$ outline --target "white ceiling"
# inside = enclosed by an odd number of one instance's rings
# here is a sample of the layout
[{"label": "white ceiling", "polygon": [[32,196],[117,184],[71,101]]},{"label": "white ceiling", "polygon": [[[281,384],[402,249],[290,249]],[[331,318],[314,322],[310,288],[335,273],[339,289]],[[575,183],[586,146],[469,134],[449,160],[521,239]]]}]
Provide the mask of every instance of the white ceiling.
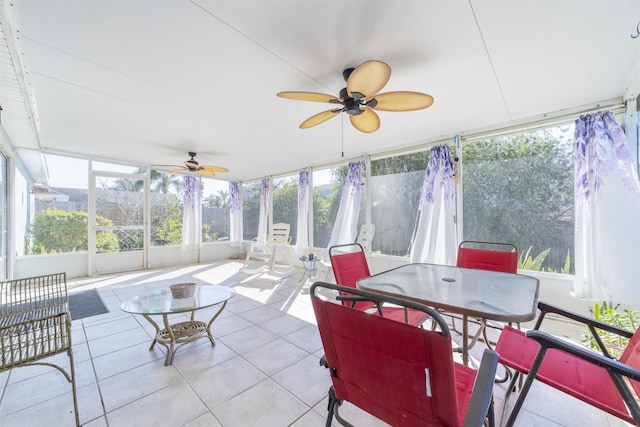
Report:
[{"label": "white ceiling", "polygon": [[[569,109],[622,99],[640,71],[640,37],[635,39],[640,19],[640,1],[440,0],[254,0],[168,0],[164,1],[102,0],[1,0],[24,76],[25,87],[33,97],[39,132],[36,139],[24,135],[24,126],[31,118],[11,112],[6,89],[0,95],[4,126],[18,152],[33,148],[79,154],[136,164],[178,164],[187,159],[186,151],[197,151],[200,163],[227,166],[231,171],[218,177],[231,180],[249,180],[331,163],[345,158],[378,153],[535,118]],[[373,134],[363,134],[352,128],[345,114],[305,131],[297,126],[310,115],[332,108],[329,104],[282,99],[275,96],[278,91],[295,90],[337,94],[345,84],[341,71],[370,59],[386,61],[392,68],[391,80],[382,91],[407,90],[429,93],[436,99],[432,108],[411,112],[380,112],[381,128]]]}]

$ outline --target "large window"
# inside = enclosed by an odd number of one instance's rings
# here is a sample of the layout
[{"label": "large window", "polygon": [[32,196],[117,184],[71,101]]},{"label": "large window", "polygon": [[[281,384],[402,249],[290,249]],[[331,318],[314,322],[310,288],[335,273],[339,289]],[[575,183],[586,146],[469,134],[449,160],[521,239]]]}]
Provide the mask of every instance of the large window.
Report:
[{"label": "large window", "polygon": [[315,247],[322,248],[327,247],[331,237],[332,228],[335,221],[340,201],[340,197],[346,171],[346,166],[319,170],[313,170],[313,243]]},{"label": "large window", "polygon": [[243,183],[243,240],[254,240],[258,234],[258,227],[260,207],[261,188],[262,189],[261,181],[258,181],[250,183]]},{"label": "large window", "polygon": [[285,223],[290,225],[290,232],[291,244],[295,244],[297,235],[298,195],[298,175],[282,177],[272,179],[273,222],[274,223]]},{"label": "large window", "polygon": [[[34,208],[28,235],[24,242],[24,255],[81,251],[86,251],[88,247],[87,233],[88,227],[87,205],[88,201],[88,162],[83,159],[47,154],[45,158],[49,173],[49,181],[47,186],[37,183],[32,185],[30,191]],[[113,236],[109,235],[104,238],[113,244]],[[22,243],[16,241],[16,246]],[[97,221],[104,219],[99,217]]]},{"label": "large window", "polygon": [[371,161],[371,210],[372,222],[376,228],[372,249],[375,252],[389,255],[404,256],[408,255],[415,226],[419,202],[420,193],[429,159],[430,151],[426,150],[416,153],[397,156]]},{"label": "large window", "polygon": [[182,242],[182,232],[183,206],[180,191],[183,176],[152,170],[150,172],[150,185],[151,239],[151,246],[180,245]]},{"label": "large window", "polygon": [[203,178],[202,225],[202,242],[225,241],[229,240],[230,232],[230,204],[229,183],[225,181]]},{"label": "large window", "polygon": [[568,273],[574,273],[574,221],[573,172],[573,123],[564,125],[465,142],[462,147],[463,211],[463,239],[468,240],[509,242],[517,245],[526,269]]}]

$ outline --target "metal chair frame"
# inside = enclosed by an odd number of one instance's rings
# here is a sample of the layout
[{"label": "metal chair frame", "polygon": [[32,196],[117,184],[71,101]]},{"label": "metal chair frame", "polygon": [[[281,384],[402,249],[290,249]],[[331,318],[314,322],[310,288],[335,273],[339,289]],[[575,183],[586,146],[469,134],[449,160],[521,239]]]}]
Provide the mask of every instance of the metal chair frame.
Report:
[{"label": "metal chair frame", "polygon": [[[329,254],[333,271],[337,284],[351,288],[356,288],[358,279],[370,276],[370,272],[365,252],[363,246],[358,243],[349,243],[347,244],[335,245],[329,248]],[[364,311],[369,311],[375,308],[377,315],[389,318],[406,323],[410,323],[416,325],[421,325],[428,317],[421,312],[382,304],[378,299],[372,296],[366,299],[358,298],[349,293],[349,296],[341,295],[336,298],[345,305],[349,305],[353,308]],[[336,253],[337,251],[350,248],[355,251]]]},{"label": "metal chair frame", "polygon": [[[500,354],[500,362],[516,371],[509,385],[501,418],[505,419],[507,402],[520,374],[526,374],[527,378],[506,422],[506,426],[512,426],[535,379],[626,421],[640,426],[640,406],[636,398],[640,393],[640,328],[634,333],[550,304],[539,302],[538,307],[540,314],[533,329],[525,333],[507,326],[499,338],[496,349]],[[591,333],[600,349],[599,353],[558,338],[540,329],[545,316],[550,313],[584,324]],[[631,340],[619,360],[612,357],[599,337],[597,330],[613,333]]]},{"label": "metal chair frame", "polygon": [[[312,303],[325,353],[319,363],[330,371],[332,382],[330,389],[326,426],[330,427],[334,417],[342,426],[352,426],[339,415],[339,407],[343,401],[347,401],[391,425],[419,426],[430,425],[480,427],[487,421],[492,427],[495,421],[493,410],[493,383],[498,361],[498,354],[490,349],[485,350],[478,372],[453,360],[451,335],[444,319],[433,309],[422,304],[387,295],[381,296],[365,291],[317,281],[310,289]],[[433,319],[439,330],[429,330],[377,316],[336,303],[320,296],[328,289],[363,299],[378,298],[383,302],[422,312]]]},{"label": "metal chair frame", "polygon": [[[41,365],[52,367],[60,371],[71,384],[76,425],[80,425],[79,419],[71,334],[71,315],[69,309],[65,272],[48,275],[0,282],[0,372],[26,366]],[[70,362],[69,373],[61,366],[41,360],[61,353],[67,353]]]}]

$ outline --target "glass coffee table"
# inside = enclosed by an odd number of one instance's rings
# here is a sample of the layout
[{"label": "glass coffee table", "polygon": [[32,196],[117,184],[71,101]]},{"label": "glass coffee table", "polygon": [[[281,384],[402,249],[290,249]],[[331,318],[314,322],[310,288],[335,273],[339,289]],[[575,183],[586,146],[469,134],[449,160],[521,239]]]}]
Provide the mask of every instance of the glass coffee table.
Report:
[{"label": "glass coffee table", "polygon": [[[122,303],[120,309],[125,312],[133,314],[140,314],[152,324],[156,331],[156,335],[149,349],[152,350],[157,343],[165,347],[167,351],[165,366],[171,365],[176,351],[183,345],[201,338],[208,338],[214,347],[215,342],[210,330],[212,324],[226,307],[228,301],[235,293],[226,287],[211,285],[197,285],[192,297],[176,299],[172,297],[170,289],[154,291],[146,294],[134,297]],[[217,306],[220,306],[207,323],[195,319],[195,311]],[[173,324],[169,323],[168,315],[191,312],[190,320]],[[164,328],[162,328],[151,318],[155,315],[162,315]]]}]

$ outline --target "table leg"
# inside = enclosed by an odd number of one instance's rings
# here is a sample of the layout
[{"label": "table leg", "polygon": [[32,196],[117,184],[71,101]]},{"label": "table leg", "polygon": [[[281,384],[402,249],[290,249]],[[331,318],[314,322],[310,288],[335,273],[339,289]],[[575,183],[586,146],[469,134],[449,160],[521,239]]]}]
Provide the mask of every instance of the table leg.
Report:
[{"label": "table leg", "polygon": [[174,355],[176,350],[175,345],[176,339],[171,326],[169,323],[167,314],[163,314],[163,322],[168,335],[170,339],[167,354],[165,361],[165,366],[168,366],[172,364]]},{"label": "table leg", "polygon": [[158,325],[149,315],[143,313],[143,317],[152,324],[156,331],[156,333],[149,350],[153,349],[157,341],[157,337],[160,331],[160,329]]},{"label": "table leg", "polygon": [[167,314],[163,314],[163,321],[164,329],[161,329],[159,325],[149,315],[143,314],[143,317],[153,326],[156,331],[155,337],[152,342],[149,350],[153,349],[156,343],[164,346],[167,350],[165,361],[165,367],[172,364],[177,349],[183,345],[206,336],[214,347],[216,344],[211,332],[211,327],[213,323],[220,315],[226,306],[228,301],[224,301],[208,323],[195,320],[195,310],[191,312],[190,321],[182,322],[171,325]]},{"label": "table leg", "polygon": [[469,359],[468,353],[469,349],[468,338],[468,316],[464,313],[462,320],[463,324],[462,343],[462,360],[464,365],[468,365]]},{"label": "table leg", "polygon": [[[163,322],[169,337],[169,345],[161,341],[160,343],[167,348],[167,354],[165,360],[165,366],[172,364],[173,356],[175,352],[175,337],[172,330],[168,320],[168,316],[165,314],[163,317]],[[156,343],[158,343],[158,338],[160,335],[161,330],[158,324],[147,314],[143,314],[143,316],[153,327],[157,331],[149,349],[149,351],[153,349]]]},{"label": "table leg", "polygon": [[209,338],[212,344],[212,346],[215,346],[215,342],[210,330],[212,324],[219,316],[226,306],[228,302],[229,301],[224,301],[220,308],[210,320],[207,325],[206,331],[207,331],[208,338]]},{"label": "table leg", "polygon": [[308,273],[310,276],[309,270],[307,270],[307,268],[303,266],[304,272],[303,270],[303,274],[300,280],[299,279],[299,283],[302,283],[307,275]]}]

